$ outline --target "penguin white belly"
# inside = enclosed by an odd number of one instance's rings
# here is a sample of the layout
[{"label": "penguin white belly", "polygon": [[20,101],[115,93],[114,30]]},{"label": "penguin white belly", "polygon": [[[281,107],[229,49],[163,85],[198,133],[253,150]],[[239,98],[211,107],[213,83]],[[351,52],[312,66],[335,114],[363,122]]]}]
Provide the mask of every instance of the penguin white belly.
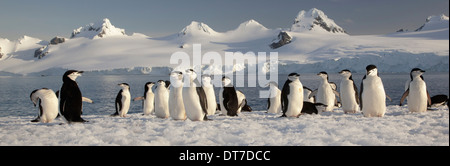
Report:
[{"label": "penguin white belly", "polygon": [[270,97],[272,98],[269,98],[270,103],[270,107],[268,109],[268,113],[276,114],[281,112],[281,91],[277,88],[275,88],[270,90]]},{"label": "penguin white belly", "polygon": [[244,103],[243,103],[246,98],[244,94],[242,92],[238,91],[236,91],[236,93],[238,101],[238,107],[239,105],[237,112],[237,114],[240,114],[242,109],[244,105]]},{"label": "penguin white belly", "polygon": [[335,96],[331,87],[328,83],[325,83],[320,86],[322,87],[319,87],[316,97],[316,103],[321,103],[327,105],[325,111],[332,111],[334,107],[335,103]]},{"label": "penguin white belly", "polygon": [[123,91],[122,93],[122,97],[121,101],[122,103],[122,107],[119,111],[119,115],[120,117],[124,117],[128,112],[130,107],[131,96],[129,91]]},{"label": "penguin white belly", "polygon": [[380,78],[378,77],[368,77],[367,79],[363,80],[363,86],[362,101],[363,107],[362,111],[365,117],[383,117],[386,111],[386,97],[384,89],[384,87]]},{"label": "penguin white belly", "polygon": [[342,81],[340,85],[340,97],[343,111],[346,113],[356,113],[359,109],[359,107],[356,101],[355,92],[354,88],[353,87],[353,82],[349,80],[344,80],[346,81]]},{"label": "penguin white belly", "polygon": [[195,87],[184,87],[183,90],[182,95],[187,117],[188,118],[192,121],[203,121],[203,119],[205,115],[200,104],[200,100]]},{"label": "penguin white belly", "polygon": [[420,80],[415,80],[411,82],[409,88],[408,103],[408,108],[410,112],[423,112],[427,111],[427,101],[428,101],[426,89],[426,85],[424,81]]},{"label": "penguin white belly", "polygon": [[170,114],[169,113],[168,102],[169,96],[167,90],[164,90],[157,92],[159,94],[155,94],[155,115],[160,118],[168,118]]},{"label": "penguin white belly", "polygon": [[204,87],[205,94],[206,94],[207,100],[208,110],[207,108],[208,115],[214,115],[216,111],[217,107],[216,99],[214,91],[214,89],[211,85],[211,87]]},{"label": "penguin white belly", "polygon": [[287,110],[285,114],[288,117],[296,117],[300,114],[303,107],[303,87],[301,83],[292,82],[290,85],[290,92],[288,96],[287,95],[288,101],[289,101]]},{"label": "penguin white belly", "polygon": [[182,88],[180,87],[173,87],[170,89],[169,98],[169,112],[171,117],[175,120],[185,120],[186,118],[185,106],[184,106],[182,94]]},{"label": "penguin white belly", "polygon": [[144,115],[150,115],[154,110],[154,94],[152,93],[147,93],[146,95],[146,99],[142,102],[144,102],[143,105],[143,109]]},{"label": "penguin white belly", "polygon": [[46,123],[52,122],[57,116],[58,114],[58,103],[59,105],[58,99],[55,94],[51,91],[52,94],[47,95],[42,99],[41,100],[41,104],[43,111],[42,115],[40,117],[41,122]]},{"label": "penguin white belly", "polygon": [[269,99],[270,101],[270,106],[268,110],[268,113],[276,114],[280,113],[282,109],[281,108],[281,96],[279,95],[275,97]]}]

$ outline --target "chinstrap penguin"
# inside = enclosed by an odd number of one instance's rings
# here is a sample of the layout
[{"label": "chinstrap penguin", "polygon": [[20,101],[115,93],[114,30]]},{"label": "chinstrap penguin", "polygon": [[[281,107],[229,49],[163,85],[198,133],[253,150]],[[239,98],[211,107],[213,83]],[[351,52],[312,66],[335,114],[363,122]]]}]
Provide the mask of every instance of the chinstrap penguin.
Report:
[{"label": "chinstrap penguin", "polygon": [[383,84],[382,80],[378,75],[378,68],[374,65],[368,65],[366,68],[366,74],[363,78],[361,83],[360,100],[360,105],[362,113],[366,117],[383,117],[386,111],[386,98],[387,98]]},{"label": "chinstrap penguin", "polygon": [[354,81],[352,77],[352,74],[350,70],[345,69],[345,70],[340,71],[339,73],[342,77],[342,79],[340,85],[340,102],[341,102],[344,113],[357,113],[359,110],[359,97],[357,88]]},{"label": "chinstrap penguin", "polygon": [[152,91],[152,87],[156,84],[153,82],[147,82],[144,87],[144,96],[134,98],[133,101],[143,100],[142,104],[143,110],[143,115],[149,115],[154,112],[154,99],[155,97],[153,92]]},{"label": "chinstrap penguin", "polygon": [[154,99],[155,105],[155,109],[154,107],[155,115],[159,118],[167,118],[170,116],[169,109],[169,105],[168,107],[169,101],[169,90],[170,82],[168,81],[159,80],[156,85],[156,88],[154,93],[155,95],[155,101]]},{"label": "chinstrap penguin", "polygon": [[57,117],[58,113],[58,99],[54,91],[50,89],[46,88],[41,88],[43,89],[37,89],[33,91],[30,95],[30,98],[36,108],[37,104],[39,107],[39,113],[37,118],[31,121],[32,122],[38,122],[49,123],[51,122]]},{"label": "chinstrap penguin", "polygon": [[411,112],[423,112],[427,111],[427,106],[432,104],[431,103],[431,99],[427,90],[426,84],[422,76],[425,71],[418,68],[415,68],[411,70],[410,74],[411,80],[409,84],[408,88],[403,94],[400,101],[400,106],[402,105],[405,98],[407,97],[408,99],[408,110]]},{"label": "chinstrap penguin", "polygon": [[207,98],[208,106],[208,110],[207,108],[208,115],[214,115],[217,109],[217,105],[215,93],[213,84],[211,82],[211,76],[207,75],[203,75],[202,78],[202,82],[203,88],[205,92]]},{"label": "chinstrap penguin", "polygon": [[208,107],[207,98],[204,90],[200,83],[198,81],[196,72],[192,69],[187,69],[183,76],[185,77],[184,81],[186,81],[184,86],[183,87],[182,92],[183,100],[187,117],[189,119],[192,121],[201,121],[208,120],[207,116],[208,112],[207,111]]},{"label": "chinstrap penguin", "polygon": [[278,85],[277,83],[272,81],[267,84],[266,87],[268,86],[269,88],[269,97],[267,101],[267,107],[268,111],[266,112],[273,114],[277,114],[281,112],[281,91],[278,87]]},{"label": "chinstrap penguin", "polygon": [[[317,74],[320,78],[320,82],[319,86],[317,90],[312,92],[308,98],[315,96],[316,103],[322,103],[325,105],[327,105],[327,109],[326,107],[325,111],[331,111],[333,110],[335,105],[337,105],[337,101],[336,96],[339,96],[338,92],[335,91],[335,88],[332,87],[332,83],[331,85],[328,78],[328,74],[325,72],[323,71]],[[335,83],[333,86],[336,87]]]},{"label": "chinstrap penguin", "polygon": [[303,86],[299,79],[300,75],[296,73],[292,73],[288,75],[288,78],[285,83],[282,89],[281,94],[281,105],[283,114],[282,117],[296,117],[300,116],[302,108],[303,108]]},{"label": "chinstrap penguin", "polygon": [[170,79],[171,85],[170,83],[169,98],[169,112],[172,119],[177,120],[184,120],[187,118],[182,94],[183,84],[183,73],[179,71],[172,71],[170,74]]},{"label": "chinstrap penguin", "polygon": [[82,76],[80,75],[84,72],[83,71],[71,70],[67,70],[63,76],[62,81],[63,79],[63,84],[60,90],[60,92],[59,99],[60,97],[59,108],[60,106],[59,112],[63,117],[64,120],[70,123],[73,122],[87,122],[87,121],[81,118],[82,110],[82,95],[80,90],[76,81],[75,81],[77,77]]},{"label": "chinstrap penguin", "polygon": [[131,102],[130,86],[126,83],[121,83],[117,85],[121,87],[121,89],[118,93],[115,100],[115,113],[112,115],[115,116],[126,117],[127,114],[129,110]]}]

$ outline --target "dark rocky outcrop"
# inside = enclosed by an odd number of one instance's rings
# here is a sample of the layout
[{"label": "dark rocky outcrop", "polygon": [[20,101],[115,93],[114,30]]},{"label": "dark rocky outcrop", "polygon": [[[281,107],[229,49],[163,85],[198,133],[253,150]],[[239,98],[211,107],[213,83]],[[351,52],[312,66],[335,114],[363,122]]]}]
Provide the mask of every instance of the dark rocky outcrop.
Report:
[{"label": "dark rocky outcrop", "polygon": [[286,33],[287,32],[282,31],[278,34],[278,38],[277,41],[276,41],[269,45],[272,49],[276,49],[290,43],[292,39],[293,38]]},{"label": "dark rocky outcrop", "polygon": [[48,54],[48,45],[46,46],[44,46],[35,50],[34,57],[40,59],[44,57]]},{"label": "dark rocky outcrop", "polygon": [[60,43],[64,43],[65,42],[65,38],[56,36],[56,38],[55,36],[52,40],[51,38],[50,44],[55,45],[59,44]]}]

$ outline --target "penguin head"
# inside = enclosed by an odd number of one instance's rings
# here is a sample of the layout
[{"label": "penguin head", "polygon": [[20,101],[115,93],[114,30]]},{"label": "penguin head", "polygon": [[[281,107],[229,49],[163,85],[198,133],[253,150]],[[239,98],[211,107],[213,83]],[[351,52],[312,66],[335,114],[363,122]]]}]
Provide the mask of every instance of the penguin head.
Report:
[{"label": "penguin head", "polygon": [[73,70],[68,70],[68,72],[67,70],[63,76],[63,82],[67,81],[69,79],[73,81],[75,81],[78,76],[82,76],[80,75],[84,72],[83,71]]},{"label": "penguin head", "polygon": [[125,83],[121,83],[117,85],[119,86],[123,89],[128,89],[129,91],[130,87],[129,84]]},{"label": "penguin head", "polygon": [[187,69],[185,72],[186,77],[184,77],[190,79],[190,81],[192,81],[197,78],[197,76],[196,72],[192,69]]},{"label": "penguin head", "polygon": [[232,86],[231,79],[229,77],[223,76],[222,81],[222,83],[223,87],[227,87]]},{"label": "penguin head", "polygon": [[292,73],[288,75],[288,79],[291,81],[299,80],[300,75],[296,73]]},{"label": "penguin head", "polygon": [[39,99],[39,98],[36,94],[37,91],[41,89],[37,89],[31,92],[33,93],[30,94],[30,98],[36,108],[37,103]]},{"label": "penguin head", "polygon": [[328,76],[327,72],[323,71],[321,73],[320,71],[317,75],[322,78],[328,80]]},{"label": "penguin head", "polygon": [[339,74],[344,77],[350,77],[352,74],[350,70],[346,69],[345,69],[341,71],[340,70]]},{"label": "penguin head", "polygon": [[371,76],[378,76],[378,71],[376,66],[374,65],[368,65],[366,68],[366,75]]},{"label": "penguin head", "polygon": [[272,81],[270,82],[264,86],[266,87],[270,87],[271,89],[276,87],[277,89],[278,87],[278,83],[274,81]]},{"label": "penguin head", "polygon": [[145,85],[144,90],[145,88],[145,92],[146,92],[154,86],[156,84],[153,82],[147,82]]},{"label": "penguin head", "polygon": [[202,84],[205,85],[210,85],[211,83],[211,76],[209,75],[202,75]]},{"label": "penguin head", "polygon": [[183,73],[179,71],[172,71],[170,74],[171,81],[173,78],[173,81],[178,80],[182,80],[183,77]]},{"label": "penguin head", "polygon": [[151,88],[156,84],[153,82],[147,82],[145,85],[146,87]]},{"label": "penguin head", "polygon": [[425,71],[419,68],[416,68],[412,69],[410,73],[411,77],[412,80],[413,78],[421,76],[424,72],[425,74]]}]

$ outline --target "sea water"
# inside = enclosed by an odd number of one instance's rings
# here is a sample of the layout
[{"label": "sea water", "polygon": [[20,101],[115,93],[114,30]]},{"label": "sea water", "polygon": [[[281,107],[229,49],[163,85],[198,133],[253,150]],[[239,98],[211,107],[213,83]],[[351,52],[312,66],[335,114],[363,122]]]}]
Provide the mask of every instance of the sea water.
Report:
[{"label": "sea water", "polygon": [[[94,103],[83,103],[83,114],[88,115],[107,115],[115,113],[115,97],[121,88],[116,84],[123,83],[128,83],[130,86],[130,90],[132,98],[144,95],[144,86],[146,82],[156,82],[159,80],[169,80],[169,76],[135,75],[100,75],[85,73],[83,76],[76,78],[83,96],[92,99]],[[33,90],[46,87],[55,91],[59,90],[62,84],[62,76],[12,76],[10,77],[0,77],[0,117],[9,116],[29,116],[38,114],[38,107],[34,107],[29,97]],[[387,94],[391,97],[393,101],[387,101],[387,105],[398,105],[404,90],[405,82],[410,79],[409,73],[392,74],[380,73]],[[431,96],[441,94],[449,95],[449,73],[425,73],[424,77],[427,84],[427,88]],[[267,98],[259,98],[260,91],[269,89],[266,87],[258,87],[236,87],[236,90],[240,90],[246,95],[248,103],[255,111],[262,111],[267,109]],[[315,73],[304,74],[300,73],[300,80],[304,86],[314,90],[319,86],[320,79]],[[130,108],[129,114],[136,113],[142,113],[142,101],[132,101]],[[329,81],[334,82],[339,86],[341,78],[337,73],[329,73]],[[279,87],[281,90],[288,74],[278,74],[278,81]],[[354,74],[353,78],[359,90],[363,74]],[[215,91],[217,97],[219,92],[220,88],[216,86]],[[245,86],[247,86],[249,81],[257,81],[245,79]]]}]

